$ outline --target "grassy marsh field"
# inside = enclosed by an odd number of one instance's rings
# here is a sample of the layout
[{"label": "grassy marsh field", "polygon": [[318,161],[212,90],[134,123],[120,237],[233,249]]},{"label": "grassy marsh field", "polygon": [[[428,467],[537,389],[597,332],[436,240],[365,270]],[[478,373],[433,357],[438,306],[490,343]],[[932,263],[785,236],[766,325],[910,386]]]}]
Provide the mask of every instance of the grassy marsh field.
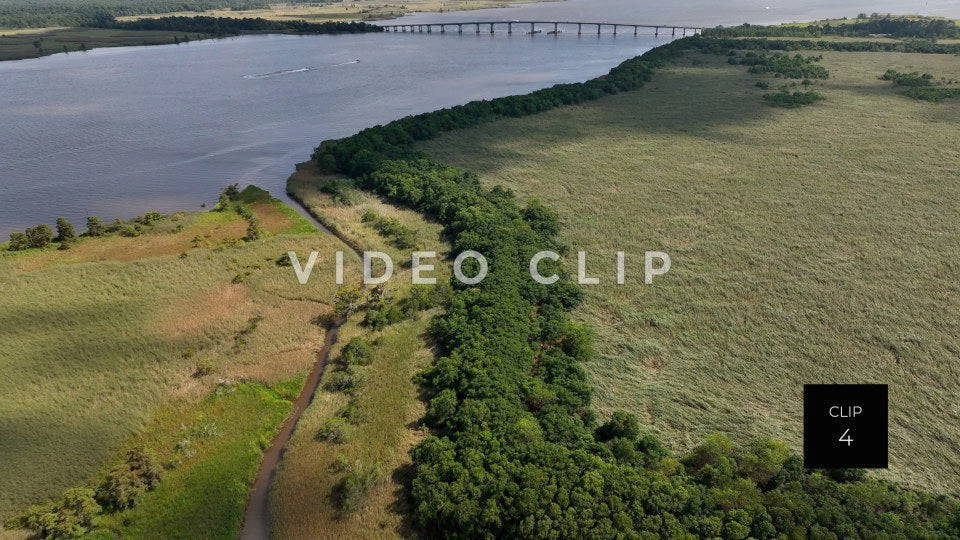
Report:
[{"label": "grassy marsh field", "polygon": [[[420,147],[442,162],[478,172],[485,183],[509,186],[523,198],[538,198],[560,213],[571,248],[590,252],[588,272],[604,276],[599,286],[586,286],[587,299],[577,316],[597,329],[598,357],[587,366],[601,414],[620,408],[637,413],[648,427],[676,450],[687,450],[710,432],[725,432],[742,441],[764,436],[780,437],[799,450],[802,426],[801,392],[804,383],[888,383],[890,387],[890,470],[879,474],[934,491],[956,492],[960,474],[960,264],[960,152],[953,142],[960,128],[960,102],[932,103],[908,99],[878,76],[891,68],[957,79],[960,73],[955,55],[818,52],[832,75],[814,86],[827,100],[803,109],[785,110],[765,106],[755,82],[762,79],[775,89],[784,80],[753,75],[717,56],[691,55],[656,76],[644,89],[522,119],[504,120],[445,135]],[[642,283],[643,250],[670,252],[674,268],[651,287]],[[616,250],[627,251],[627,285],[613,283]]]},{"label": "grassy marsh field", "polygon": [[314,321],[331,310],[335,289],[332,264],[318,269],[314,286],[300,287],[289,269],[274,262],[289,249],[347,252],[348,276],[359,276],[348,248],[263,192],[247,190],[245,199],[264,228],[265,236],[254,242],[242,242],[247,223],[233,211],[177,214],[163,219],[139,237],[80,238],[69,251],[39,250],[0,253],[0,298],[2,359],[0,439],[0,515],[4,518],[30,504],[62,492],[65,488],[87,484],[121,458],[125,449],[141,443],[156,453],[164,463],[176,463],[158,489],[148,493],[135,509],[106,517],[102,525],[120,532],[142,529],[177,534],[183,525],[209,520],[211,534],[232,537],[246,501],[246,486],[260,461],[260,447],[286,415],[323,341],[324,329]]}]

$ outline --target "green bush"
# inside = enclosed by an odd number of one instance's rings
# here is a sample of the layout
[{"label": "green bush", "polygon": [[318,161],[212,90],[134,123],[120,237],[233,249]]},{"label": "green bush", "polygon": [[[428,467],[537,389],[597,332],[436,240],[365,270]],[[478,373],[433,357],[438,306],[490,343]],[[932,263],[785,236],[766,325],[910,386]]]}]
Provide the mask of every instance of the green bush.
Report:
[{"label": "green bush", "polygon": [[401,321],[408,317],[396,302],[384,301],[379,306],[368,309],[366,313],[362,324],[367,327],[373,330],[381,330],[386,327]]},{"label": "green bush", "polygon": [[344,477],[335,488],[335,499],[341,513],[349,514],[362,507],[368,495],[382,480],[381,465],[377,462],[367,466],[358,463]]},{"label": "green bush", "polygon": [[365,368],[358,366],[345,366],[344,368],[333,372],[325,384],[325,388],[330,391],[338,392],[345,392],[349,393],[358,390],[366,380],[367,374]]},{"label": "green bush", "polygon": [[317,435],[317,439],[334,443],[339,444],[346,442],[349,436],[349,427],[347,421],[341,417],[335,417],[325,420]]},{"label": "green bush", "polygon": [[107,232],[105,226],[98,217],[94,216],[87,217],[86,233],[88,236],[95,237],[103,236]]},{"label": "green bush", "polygon": [[769,105],[784,108],[798,108],[811,105],[826,98],[817,91],[796,91],[792,93],[788,91],[780,91],[782,92],[764,94],[763,97]]},{"label": "green bush", "polygon": [[60,540],[74,539],[83,536],[90,528],[95,517],[101,512],[101,508],[94,498],[94,491],[87,488],[73,488],[66,491],[62,497],[51,504],[31,507],[21,519],[17,520],[16,525],[25,527],[34,531],[40,538]]},{"label": "green bush", "polygon": [[359,425],[367,420],[368,416],[364,410],[360,407],[355,398],[351,398],[349,402],[337,412],[337,416],[341,418],[351,425]]},{"label": "green bush", "polygon": [[367,340],[361,337],[353,337],[348,344],[344,346],[341,355],[341,360],[344,365],[353,365],[366,366],[371,364],[373,360],[373,348]]},{"label": "green bush", "polygon": [[30,243],[26,234],[22,232],[12,232],[9,236],[9,243],[7,249],[9,251],[20,251],[30,248]]},{"label": "green bush", "polygon": [[105,506],[117,509],[126,509],[134,506],[138,498],[144,493],[156,487],[161,478],[162,470],[153,456],[140,445],[127,451],[124,463],[112,468],[96,492],[97,499]]},{"label": "green bush", "polygon": [[72,240],[76,237],[76,234],[72,224],[65,218],[59,217],[56,221],[57,236],[56,239],[61,242],[68,242]]},{"label": "green bush", "polygon": [[[27,243],[30,248],[43,248],[49,245],[52,241],[54,237],[53,232],[49,226],[45,224],[39,224],[38,226],[26,229],[25,234]],[[11,236],[11,242],[13,239]]]}]

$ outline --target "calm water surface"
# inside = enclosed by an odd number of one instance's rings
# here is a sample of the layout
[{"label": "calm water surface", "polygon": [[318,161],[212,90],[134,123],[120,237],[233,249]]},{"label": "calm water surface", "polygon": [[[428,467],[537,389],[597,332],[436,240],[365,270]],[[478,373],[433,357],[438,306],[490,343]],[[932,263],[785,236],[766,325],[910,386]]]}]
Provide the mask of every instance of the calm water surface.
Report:
[{"label": "calm water surface", "polygon": [[[413,114],[478,99],[530,91],[557,83],[587,80],[666,40],[652,35],[601,37],[451,34],[389,34],[342,36],[253,36],[166,46],[105,49],[0,64],[0,236],[63,215],[81,225],[86,215],[127,218],[154,209],[166,212],[194,208],[213,201],[227,183],[255,183],[281,196],[294,163],[307,159],[313,147],[324,139],[349,135],[365,127]],[[816,0],[802,3],[781,0],[713,2],[686,0],[669,3],[634,0],[573,0],[465,13],[417,14],[404,20],[501,20],[535,18],[703,25],[780,21],[855,14],[860,11],[920,12],[960,16],[960,0],[933,2],[872,2]]]}]

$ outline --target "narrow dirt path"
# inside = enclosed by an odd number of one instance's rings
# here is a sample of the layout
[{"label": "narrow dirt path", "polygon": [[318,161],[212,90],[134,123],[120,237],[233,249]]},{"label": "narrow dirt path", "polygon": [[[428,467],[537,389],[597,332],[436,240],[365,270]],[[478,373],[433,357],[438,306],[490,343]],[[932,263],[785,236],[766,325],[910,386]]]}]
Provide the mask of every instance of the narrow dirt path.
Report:
[{"label": "narrow dirt path", "polygon": [[317,355],[317,359],[307,379],[301,392],[293,404],[293,409],[265,452],[250,492],[241,535],[242,540],[265,540],[269,538],[271,529],[269,516],[270,490],[287,443],[290,439],[302,414],[312,401],[325,369],[332,348],[337,342],[339,330],[342,321],[338,321],[335,326],[327,331],[324,344]]},{"label": "narrow dirt path", "polygon": [[[330,353],[337,341],[340,327],[346,320],[338,320],[326,333],[324,343],[298,397],[294,401],[292,410],[265,452],[255,479],[250,490],[241,533],[241,540],[268,540],[271,535],[271,526],[269,514],[270,492],[279,466],[283,458],[286,446],[296,428],[298,422],[306,408],[312,403],[329,359]],[[362,257],[362,253],[353,242],[325,226],[311,210],[298,200],[288,196],[288,200],[296,204],[296,209],[324,233],[335,236]]]}]

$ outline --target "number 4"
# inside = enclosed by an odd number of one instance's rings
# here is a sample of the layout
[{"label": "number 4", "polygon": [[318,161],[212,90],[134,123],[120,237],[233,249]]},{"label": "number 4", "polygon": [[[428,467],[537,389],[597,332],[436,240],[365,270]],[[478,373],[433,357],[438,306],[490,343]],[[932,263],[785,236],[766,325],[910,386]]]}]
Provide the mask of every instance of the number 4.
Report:
[{"label": "number 4", "polygon": [[840,442],[846,442],[848,447],[852,444],[853,440],[849,435],[850,429],[846,429],[839,439]]}]

